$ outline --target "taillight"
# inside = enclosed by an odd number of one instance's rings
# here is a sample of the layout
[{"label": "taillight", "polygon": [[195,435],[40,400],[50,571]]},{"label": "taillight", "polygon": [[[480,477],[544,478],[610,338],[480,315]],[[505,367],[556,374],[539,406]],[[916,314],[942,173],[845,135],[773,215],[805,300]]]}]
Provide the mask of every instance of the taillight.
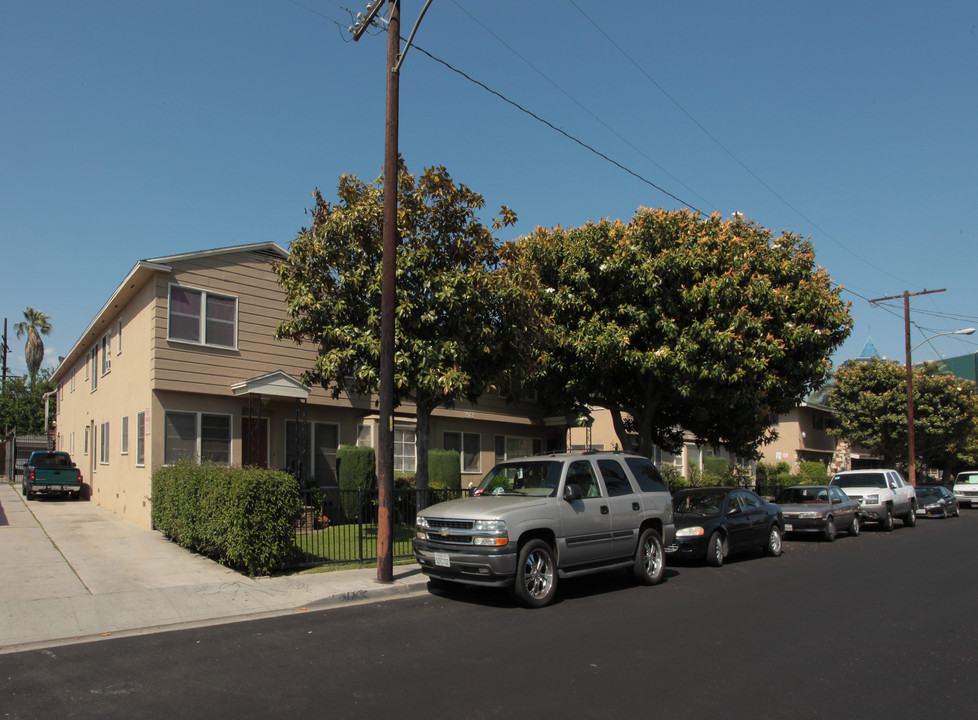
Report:
[{"label": "taillight", "polygon": [[30,473],[30,481],[32,481],[32,483],[35,479],[35,469],[33,468],[31,468]]},{"label": "taillight", "polygon": [[77,480],[80,485],[83,481],[83,477],[82,474],[80,470],[77,470]]}]

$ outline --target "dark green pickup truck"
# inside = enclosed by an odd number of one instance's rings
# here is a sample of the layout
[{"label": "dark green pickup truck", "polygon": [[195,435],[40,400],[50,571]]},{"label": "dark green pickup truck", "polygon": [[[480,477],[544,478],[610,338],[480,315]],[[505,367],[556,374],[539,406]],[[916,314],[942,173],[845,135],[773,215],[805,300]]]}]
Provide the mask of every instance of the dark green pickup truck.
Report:
[{"label": "dark green pickup truck", "polygon": [[23,469],[22,493],[30,500],[39,494],[68,494],[73,499],[79,499],[83,488],[82,475],[68,453],[57,451],[34,451]]}]

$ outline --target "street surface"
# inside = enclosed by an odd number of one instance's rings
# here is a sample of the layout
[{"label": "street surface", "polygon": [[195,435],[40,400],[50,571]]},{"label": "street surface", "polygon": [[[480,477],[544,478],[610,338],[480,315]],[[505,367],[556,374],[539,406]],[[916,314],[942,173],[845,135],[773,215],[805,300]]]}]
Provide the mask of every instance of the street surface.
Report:
[{"label": "street surface", "polygon": [[921,521],[888,534],[870,529],[830,544],[812,539],[788,539],[782,558],[744,555],[717,569],[696,565],[669,565],[663,585],[639,588],[621,572],[561,582],[556,605],[537,611],[518,609],[504,592],[466,588],[446,596],[434,594],[292,616],[0,655],[0,718],[356,718],[749,718],[872,718],[975,717],[978,643],[978,510],[965,510],[959,519]]}]

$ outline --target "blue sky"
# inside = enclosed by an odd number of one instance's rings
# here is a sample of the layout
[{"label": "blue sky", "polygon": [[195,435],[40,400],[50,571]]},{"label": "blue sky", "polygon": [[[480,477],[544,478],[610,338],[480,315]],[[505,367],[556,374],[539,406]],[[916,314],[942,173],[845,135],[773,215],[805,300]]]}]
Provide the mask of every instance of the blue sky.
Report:
[{"label": "blue sky", "polygon": [[[503,203],[517,211],[521,223],[499,237],[509,240],[541,226],[573,226],[608,217],[628,220],[639,206],[742,213],[777,232],[786,229],[812,238],[820,264],[844,287],[856,321],[851,338],[834,356],[837,362],[859,354],[868,336],[886,358],[904,359],[903,303],[873,306],[869,298],[947,288],[912,300],[913,340],[978,324],[978,214],[978,5],[973,0],[821,2],[702,0],[680,3],[583,0],[434,0],[416,35],[415,44],[444,63],[411,49],[401,73],[400,150],[412,171],[438,164],[486,198],[486,221]],[[341,172],[374,180],[383,165],[385,35],[375,33],[354,44],[344,28],[365,4],[328,0],[170,0],[164,3],[3,0],[0,26],[0,314],[10,320],[11,370],[24,373],[23,345],[11,328],[28,304],[49,313],[55,330],[45,341],[48,367],[72,345],[138,259],[262,241],[287,245],[304,223],[316,186],[332,199]],[[915,361],[976,352],[976,336],[935,338],[914,351]],[[424,2],[402,0],[402,35],[407,35]],[[458,69],[512,101],[506,102],[442,64]],[[529,110],[566,133],[557,132],[514,106]],[[582,145],[603,153],[632,172],[621,169]]]}]

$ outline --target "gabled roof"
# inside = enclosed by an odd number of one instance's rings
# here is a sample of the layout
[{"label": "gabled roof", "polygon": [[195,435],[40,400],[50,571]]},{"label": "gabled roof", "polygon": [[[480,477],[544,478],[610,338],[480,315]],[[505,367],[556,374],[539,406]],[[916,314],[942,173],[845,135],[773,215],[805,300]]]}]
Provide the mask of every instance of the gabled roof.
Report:
[{"label": "gabled roof", "polygon": [[311,389],[280,369],[232,384],[231,389],[235,396],[251,394],[282,398],[295,398],[308,399]]},{"label": "gabled roof", "polygon": [[275,242],[263,242],[251,244],[240,245],[140,260],[136,264],[98,312],[95,317],[56,368],[52,378],[56,383],[65,370],[73,365],[86,347],[108,330],[107,321],[116,311],[130,301],[140,288],[156,273],[168,273],[172,271],[171,264],[182,261],[235,253],[251,253],[271,261],[288,258],[288,252]]}]

